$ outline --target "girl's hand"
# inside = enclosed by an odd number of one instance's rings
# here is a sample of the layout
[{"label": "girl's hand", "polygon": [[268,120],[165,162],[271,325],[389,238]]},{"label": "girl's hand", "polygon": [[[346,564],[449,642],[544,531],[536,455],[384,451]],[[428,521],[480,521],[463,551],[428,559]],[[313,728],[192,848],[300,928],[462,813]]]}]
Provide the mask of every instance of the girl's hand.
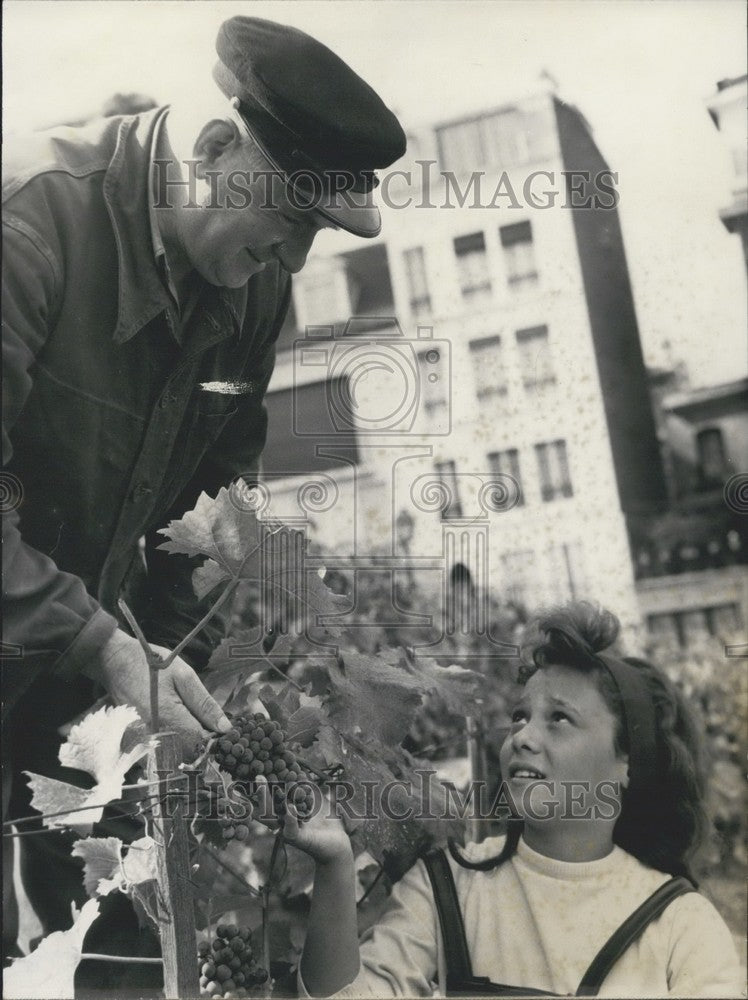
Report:
[{"label": "girl's hand", "polygon": [[273,808],[272,799],[266,780],[261,776],[256,781],[258,788],[258,805],[253,811],[253,816],[273,830],[282,826],[285,841],[308,854],[319,865],[327,865],[349,860],[354,856],[349,837],[328,793],[321,791],[321,804],[308,819],[302,822],[291,801],[287,801],[285,818],[282,825]]}]

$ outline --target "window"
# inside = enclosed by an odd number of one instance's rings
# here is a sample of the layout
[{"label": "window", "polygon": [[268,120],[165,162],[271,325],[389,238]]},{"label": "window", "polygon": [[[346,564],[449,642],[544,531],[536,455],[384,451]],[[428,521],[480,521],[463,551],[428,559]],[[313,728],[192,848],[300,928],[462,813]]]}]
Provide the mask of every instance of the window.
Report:
[{"label": "window", "polygon": [[489,277],[484,234],[479,232],[459,237],[454,239],[454,248],[457,261],[460,285],[462,293],[464,299],[471,302],[480,301],[490,298],[491,284]]},{"label": "window", "polygon": [[476,387],[476,393],[479,400],[484,401],[493,397],[505,395],[507,391],[505,367],[502,360],[501,340],[499,336],[493,336],[472,341],[469,345]]},{"label": "window", "polygon": [[484,157],[478,120],[474,119],[457,123],[437,129],[436,134],[440,160],[443,169],[459,173],[464,172],[471,172],[483,164]]},{"label": "window", "polygon": [[726,462],[722,432],[719,428],[708,428],[698,432],[696,439],[699,469],[699,487],[704,490],[723,487],[727,474]]},{"label": "window", "polygon": [[553,139],[555,128],[547,113],[525,112],[512,107],[439,127],[436,133],[441,168],[456,173],[470,173],[482,167],[491,166],[509,168],[536,159],[545,159],[555,151]]},{"label": "window", "polygon": [[410,309],[414,317],[419,318],[430,313],[431,309],[431,302],[427,280],[423,247],[415,247],[404,252],[403,256],[408,286]]},{"label": "window", "polygon": [[452,460],[435,463],[435,470],[449,498],[441,513],[442,519],[462,518],[462,506],[460,500],[455,464]]},{"label": "window", "polygon": [[517,506],[523,505],[524,501],[521,484],[519,457],[519,453],[517,449],[513,448],[505,450],[489,453],[488,457],[490,470],[493,475],[500,476],[509,476],[515,481],[518,499]]},{"label": "window", "polygon": [[541,490],[542,501],[549,501],[559,497],[569,497],[573,494],[568,465],[566,445],[563,440],[557,440],[552,442],[535,444]]},{"label": "window", "polygon": [[555,383],[555,379],[550,352],[548,345],[548,330],[545,325],[516,331],[516,338],[520,359],[522,377],[525,388],[536,387]]},{"label": "window", "polygon": [[578,541],[571,540],[558,544],[552,544],[546,547],[544,554],[544,585],[541,599],[543,603],[557,604],[576,599],[587,590],[584,549]]},{"label": "window", "polygon": [[486,165],[513,165],[528,162],[528,143],[523,127],[522,117],[516,110],[507,110],[486,116],[479,121],[484,152],[484,161]]},{"label": "window", "polygon": [[499,233],[504,255],[507,277],[510,288],[517,290],[522,290],[537,283],[538,277],[531,226],[529,220],[500,228]]}]

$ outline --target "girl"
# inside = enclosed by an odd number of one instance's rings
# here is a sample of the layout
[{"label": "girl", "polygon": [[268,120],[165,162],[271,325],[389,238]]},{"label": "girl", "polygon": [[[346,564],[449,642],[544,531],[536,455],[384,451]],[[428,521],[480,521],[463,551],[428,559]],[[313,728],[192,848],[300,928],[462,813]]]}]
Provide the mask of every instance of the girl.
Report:
[{"label": "girl", "polygon": [[[320,816],[300,827],[292,812],[286,820],[286,839],[315,858],[316,872],[309,926],[299,974],[300,993],[309,996],[430,996],[437,988],[460,992],[576,994],[592,960],[617,928],[673,875],[683,875],[705,829],[701,767],[696,730],[679,695],[660,672],[646,662],[602,653],[617,638],[618,620],[608,612],[580,602],[539,617],[523,651],[519,680],[523,687],[500,758],[505,787],[519,814],[505,838],[495,838],[457,850],[441,870],[420,860],[394,888],[389,909],[359,945],[356,932],[355,877],[351,846],[339,820]],[[730,932],[709,901],[692,890],[668,903],[603,975],[599,996],[741,996],[743,986]],[[440,879],[455,885],[467,949],[459,948],[463,937],[459,916],[451,924],[435,903],[434,889]],[[463,955],[462,976],[476,975],[470,982],[455,982],[454,965]]]}]

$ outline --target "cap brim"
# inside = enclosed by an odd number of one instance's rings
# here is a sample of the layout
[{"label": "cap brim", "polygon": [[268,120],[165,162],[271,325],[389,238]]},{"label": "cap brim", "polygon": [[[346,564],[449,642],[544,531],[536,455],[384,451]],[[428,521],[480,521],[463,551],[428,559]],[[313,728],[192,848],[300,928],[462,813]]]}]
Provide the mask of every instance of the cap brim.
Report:
[{"label": "cap brim", "polygon": [[331,194],[319,192],[321,196],[310,202],[308,190],[293,182],[293,176],[283,169],[274,158],[262,136],[245,117],[240,115],[242,123],[273,170],[283,177],[288,188],[293,188],[298,195],[298,207],[316,212],[341,229],[363,238],[372,238],[378,236],[382,227],[379,209],[373,202],[373,191],[361,192],[350,190]]}]

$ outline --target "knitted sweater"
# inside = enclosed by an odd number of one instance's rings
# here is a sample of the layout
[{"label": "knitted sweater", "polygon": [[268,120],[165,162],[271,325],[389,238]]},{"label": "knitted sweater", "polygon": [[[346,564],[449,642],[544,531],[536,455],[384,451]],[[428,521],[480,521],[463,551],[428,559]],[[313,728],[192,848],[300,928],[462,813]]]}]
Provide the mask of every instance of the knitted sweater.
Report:
[{"label": "knitted sweater", "polygon": [[[521,841],[513,858],[489,873],[463,869],[450,859],[465,925],[474,974],[501,983],[573,995],[593,957],[622,922],[670,876],[646,866],[616,846],[604,859],[583,863],[562,862],[540,855]],[[711,903],[699,893],[689,893],[673,901],[613,967],[600,989],[600,997],[725,997],[746,996],[730,931]],[[432,996],[436,982],[442,994],[445,974],[441,934],[429,879],[422,862],[418,862],[394,888],[390,906],[377,925],[369,930],[361,941],[361,967],[356,979],[338,993],[337,997],[402,996]],[[503,838],[494,838],[469,847],[465,853],[472,861],[497,855],[502,848]],[[300,978],[300,995],[309,997]]]}]

